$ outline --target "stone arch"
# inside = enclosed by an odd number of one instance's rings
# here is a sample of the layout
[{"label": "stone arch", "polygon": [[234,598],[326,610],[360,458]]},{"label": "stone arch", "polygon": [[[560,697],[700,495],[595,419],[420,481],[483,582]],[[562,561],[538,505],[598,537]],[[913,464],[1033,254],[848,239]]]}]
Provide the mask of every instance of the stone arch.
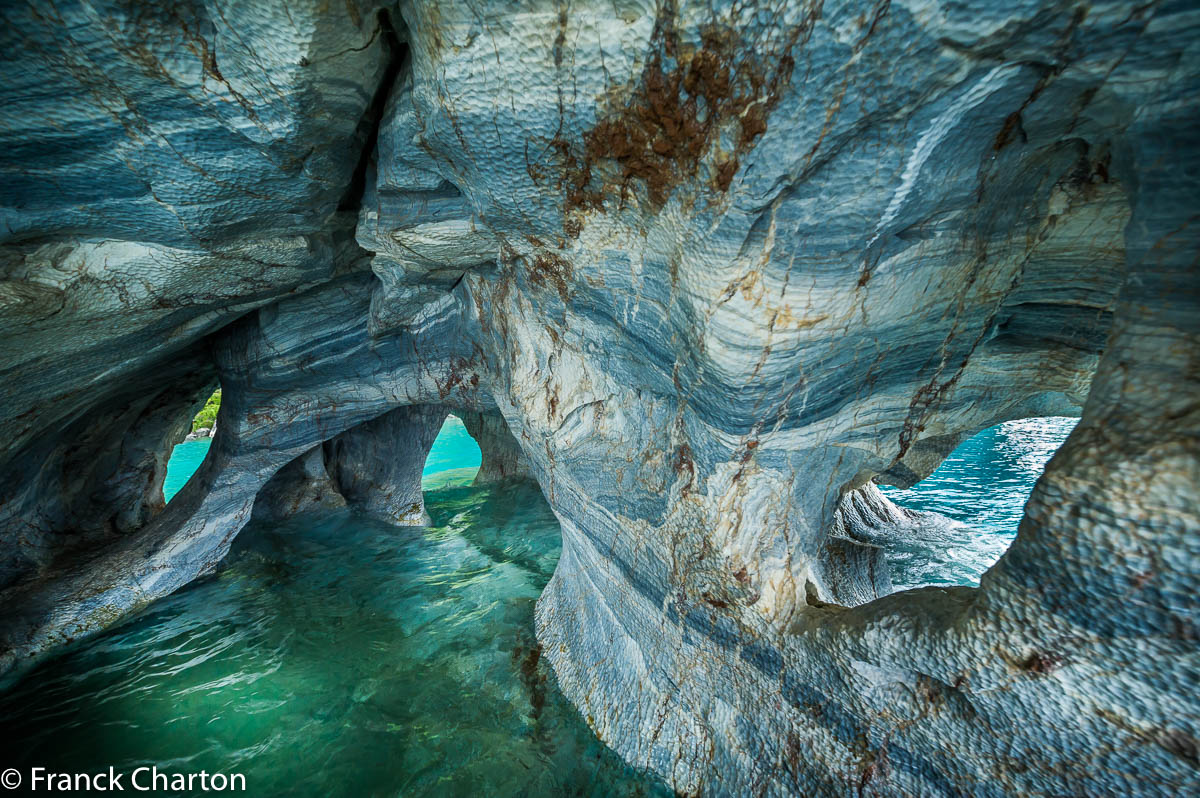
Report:
[{"label": "stone arch", "polygon": [[162,490],[171,449],[189,431],[191,419],[217,381],[211,364],[201,350],[181,354],[165,365],[134,376],[84,400],[69,416],[36,438],[0,467],[0,529],[4,530],[5,563],[0,569],[0,588],[27,580],[44,578],[71,560],[137,531],[163,512],[166,504]]},{"label": "stone arch", "polygon": [[308,511],[350,506],[391,524],[424,525],[430,522],[423,505],[422,474],[427,456],[449,413],[458,416],[481,451],[481,464],[472,484],[489,485],[517,479],[533,479],[519,446],[498,410],[459,409],[432,404],[400,407],[354,427],[310,449],[277,472],[258,493],[252,516],[257,519],[277,519]]},{"label": "stone arch", "polygon": [[314,447],[281,469],[259,491],[254,508],[255,518],[280,518],[319,508],[350,506],[388,523],[411,526],[428,524],[429,518],[425,511],[421,480],[425,460],[448,412],[441,405],[414,405],[397,408],[356,426]]},{"label": "stone arch", "polygon": [[[882,490],[874,479],[844,495],[836,511],[832,536],[878,547],[886,563],[892,586],[880,594],[927,584],[978,584],[979,576],[999,559],[1015,538],[1017,518],[1037,479],[1044,473],[1046,463],[1061,446],[1069,429],[1063,429],[1062,418],[1035,417],[1035,429],[1048,439],[1027,441],[1035,453],[1035,463],[1025,462],[1030,451],[1025,452],[1020,463],[1008,462],[1024,442],[1029,426],[997,424],[961,442],[945,459],[957,461],[953,468],[938,476],[944,465],[912,486],[915,491]],[[1017,489],[1014,480],[1027,486],[1019,507],[1009,497]],[[1004,495],[1004,506],[991,506],[990,501]],[[1008,444],[998,439],[1010,425]],[[1003,488],[993,487],[992,479],[1004,479]],[[933,494],[925,493],[937,476]],[[966,558],[958,561],[955,551]]]},{"label": "stone arch", "polygon": [[472,484],[481,485],[494,484],[516,479],[532,479],[533,477],[519,444],[512,434],[505,419],[496,409],[486,411],[476,410],[454,411],[462,420],[468,432],[478,445],[481,453],[481,464]]},{"label": "stone arch", "polygon": [[[406,4],[411,61],[381,113],[375,171],[361,152],[362,214],[336,214],[348,134],[372,91],[310,90],[317,77],[382,74],[378,50],[329,39],[345,66],[294,71],[295,43],[278,42],[297,94],[335,103],[319,116],[336,127],[276,141],[305,180],[296,186],[242,136],[219,162],[259,165],[175,214],[144,217],[145,194],[98,214],[59,187],[74,175],[53,165],[30,215],[18,211],[21,270],[56,271],[52,250],[69,237],[152,235],[151,247],[115,240],[78,246],[79,264],[154,273],[165,256],[224,298],[216,308],[182,291],[148,291],[146,304],[192,306],[178,326],[146,326],[120,342],[33,280],[5,286],[32,324],[54,316],[111,339],[72,377],[71,392],[139,348],[165,330],[190,336],[224,314],[248,314],[213,342],[230,409],[200,476],[156,519],[83,567],[5,594],[4,667],[99,628],[215,566],[273,473],[325,441],[399,407],[440,403],[500,408],[563,525],[563,557],[538,605],[538,635],[564,689],[606,743],[683,791],[725,794],[1197,793],[1196,511],[1198,338],[1195,17],[1185,4],[1075,10],[1046,3],[915,12],[909,7],[789,3],[766,15],[753,4],[734,6],[716,31],[706,4],[663,4],[614,26],[610,9],[586,4],[489,19],[449,4]],[[901,484],[919,479],[965,436],[1001,420],[1066,405],[1083,406],[1082,420],[1031,497],[1017,541],[977,589],[925,589],[878,597],[860,561],[872,555],[832,539],[839,501],[878,475]],[[70,417],[58,391],[42,393],[41,428],[13,421],[19,438]],[[111,125],[87,157],[109,175],[122,128]],[[33,386],[62,360],[36,358],[15,372]],[[282,201],[244,198],[244,176],[279,188]],[[526,53],[519,71],[479,68],[502,53]],[[163,249],[229,240],[227,252]],[[160,129],[179,130],[184,119],[169,102]],[[375,252],[373,283],[355,241]],[[21,22],[52,43],[62,30]],[[263,283],[263,262],[291,275]],[[40,345],[71,337],[50,326]]]},{"label": "stone arch", "polygon": [[[462,327],[461,300],[452,298],[442,315],[379,340],[370,337],[365,323],[376,281],[361,271],[246,316],[205,342],[205,383],[188,400],[206,397],[214,363],[224,392],[215,435],[204,463],[164,510],[135,531],[89,554],[86,567],[48,570],[39,581],[11,585],[0,598],[10,610],[0,625],[0,669],[7,671],[28,664],[60,644],[65,634],[75,639],[95,633],[125,613],[141,607],[217,567],[235,536],[249,520],[258,494],[281,469],[332,438],[398,410],[397,416],[376,423],[386,426],[403,416],[404,408],[454,403],[470,405],[490,400]],[[368,434],[356,456],[376,460]],[[314,364],[314,351],[324,355]],[[191,417],[180,413],[181,424]]]}]

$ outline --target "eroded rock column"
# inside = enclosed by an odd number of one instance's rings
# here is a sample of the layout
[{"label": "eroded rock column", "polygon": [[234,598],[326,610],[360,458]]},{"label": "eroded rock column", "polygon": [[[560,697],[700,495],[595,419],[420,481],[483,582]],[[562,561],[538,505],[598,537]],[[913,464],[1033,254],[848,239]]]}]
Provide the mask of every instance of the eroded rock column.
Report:
[{"label": "eroded rock column", "polygon": [[443,407],[432,405],[399,408],[355,427],[312,449],[280,470],[259,492],[254,511],[255,518],[278,519],[301,513],[348,506],[358,509],[386,522],[401,525],[421,525],[430,523],[424,508],[421,478],[425,460],[447,414]]},{"label": "eroded rock column", "polygon": [[495,412],[457,411],[468,432],[480,447],[481,455],[481,465],[472,484],[479,485],[493,484],[516,479],[531,479],[532,474],[527,465],[519,445],[512,435],[503,417]]},{"label": "eroded rock column", "polygon": [[[1193,62],[1195,17],[1177,5],[1148,14],[1118,2],[1075,13],[1049,5],[925,9],[848,3],[717,10],[685,3],[613,14],[588,7],[531,6],[493,26],[448,5],[406,5],[413,41],[410,104],[421,149],[500,243],[496,271],[465,274],[497,402],[563,526],[564,552],[537,609],[538,634],[562,687],[600,737],[630,761],[655,770],[681,791],[735,795],[860,794],[1169,793],[1198,787],[1186,753],[1195,704],[1186,677],[1169,686],[1149,667],[1125,668],[1140,643],[1068,613],[1066,596],[1123,595],[1102,573],[1063,557],[1026,560],[1063,589],[1060,602],[1039,602],[1057,589],[1002,579],[1006,559],[976,589],[926,589],[887,596],[869,572],[878,550],[838,535],[838,502],[873,478],[909,485],[932,471],[957,442],[1004,419],[1086,411],[1092,379],[1123,379],[1106,358],[1126,305],[1115,298],[1131,276],[1126,230],[1139,225],[1141,146],[1174,167],[1177,207],[1196,208],[1195,147],[1161,131],[1195,115],[1180,77]],[[1191,453],[1170,465],[1173,503],[1129,518],[1143,547],[1164,536],[1179,580],[1195,537],[1184,489]],[[1195,264],[1188,223],[1161,210],[1147,212],[1156,244]],[[1173,353],[1147,369],[1186,369],[1197,343],[1187,335],[1162,336],[1149,321],[1140,331]],[[1169,282],[1142,274],[1141,314],[1169,307],[1167,282],[1194,290],[1168,268]],[[1059,543],[1088,549],[1092,535],[1120,539],[1105,520]],[[1103,468],[1062,500],[1105,489]],[[496,53],[522,53],[520,71],[496,68]]]},{"label": "eroded rock column", "polygon": [[[280,469],[338,435],[401,407],[439,404],[449,398],[468,406],[489,401],[471,361],[469,338],[465,334],[461,295],[422,321],[379,341],[369,337],[366,324],[374,281],[370,274],[348,274],[340,280],[243,318],[211,342],[212,357],[222,385],[222,404],[216,434],[204,464],[162,513],[140,529],[63,566],[46,570],[40,579],[12,585],[0,595],[5,610],[0,625],[0,671],[23,667],[66,641],[96,633],[114,621],[217,567],[240,529],[249,521],[257,494]],[[437,426],[421,427],[420,440],[433,440]],[[423,459],[427,444],[415,456]]]},{"label": "eroded rock column", "polygon": [[267,521],[280,520],[304,513],[346,507],[346,500],[331,477],[326,464],[324,445],[318,445],[280,469],[263,487],[258,493],[253,508],[253,519]]},{"label": "eroded rock column", "polygon": [[402,525],[424,525],[430,522],[424,507],[421,479],[426,457],[447,415],[447,410],[439,406],[424,405],[399,408],[345,432],[325,444],[326,466],[348,504],[387,522]]}]

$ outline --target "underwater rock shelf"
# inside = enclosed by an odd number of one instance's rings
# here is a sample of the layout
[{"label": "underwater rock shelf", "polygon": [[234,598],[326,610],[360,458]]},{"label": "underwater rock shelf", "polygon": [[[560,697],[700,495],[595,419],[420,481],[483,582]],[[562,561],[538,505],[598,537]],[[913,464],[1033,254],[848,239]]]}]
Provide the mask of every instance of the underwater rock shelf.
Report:
[{"label": "underwater rock shelf", "polygon": [[[446,412],[459,413],[482,448],[481,484],[533,477],[562,526],[562,555],[536,606],[537,638],[563,692],[604,743],[685,795],[1186,794],[1200,792],[1200,404],[1200,146],[1200,12],[1189,3],[571,3],[495,7],[448,3],[66,3],[5,9],[6,57],[0,69],[0,263],[0,668],[10,676],[216,569],[250,516],[288,517],[315,504],[346,504],[392,524],[422,523],[421,465]],[[978,586],[893,592],[880,530],[904,516],[875,486],[914,486],[972,434],[1006,420],[1053,415],[1081,417],[1030,496],[1016,541]],[[162,493],[167,457],[218,385],[222,392],[215,436],[201,469],[167,505]]]}]

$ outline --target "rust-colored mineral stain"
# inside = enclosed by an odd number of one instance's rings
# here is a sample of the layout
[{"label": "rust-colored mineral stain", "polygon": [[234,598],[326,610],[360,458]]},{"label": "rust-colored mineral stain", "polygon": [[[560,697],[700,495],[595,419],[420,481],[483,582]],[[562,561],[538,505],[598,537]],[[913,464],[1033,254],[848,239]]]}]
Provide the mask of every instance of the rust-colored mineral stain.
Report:
[{"label": "rust-colored mineral stain", "polygon": [[739,164],[737,159],[734,158],[723,162],[718,165],[715,179],[718,189],[723,192],[727,191],[738,168]]},{"label": "rust-colored mineral stain", "polygon": [[535,256],[533,262],[528,271],[530,281],[535,285],[542,288],[553,288],[565,303],[569,297],[569,282],[573,273],[571,265],[564,259],[552,253],[542,252]]},{"label": "rust-colored mineral stain", "polygon": [[[567,209],[601,209],[607,189],[617,188],[623,200],[632,182],[641,183],[652,206],[661,207],[675,186],[694,175],[716,141],[718,132],[727,121],[738,120],[737,153],[744,153],[767,131],[769,114],[777,102],[779,88],[790,79],[794,63],[788,52],[805,28],[785,33],[776,53],[764,55],[731,30],[714,26],[703,33],[701,45],[687,56],[674,28],[674,11],[669,5],[659,16],[652,39],[652,50],[637,85],[631,88],[625,104],[598,121],[584,136],[582,153],[577,154],[565,141],[552,142],[563,157],[562,186],[567,194]],[[718,191],[727,191],[740,162],[736,154],[728,155],[715,165],[713,182]]]}]

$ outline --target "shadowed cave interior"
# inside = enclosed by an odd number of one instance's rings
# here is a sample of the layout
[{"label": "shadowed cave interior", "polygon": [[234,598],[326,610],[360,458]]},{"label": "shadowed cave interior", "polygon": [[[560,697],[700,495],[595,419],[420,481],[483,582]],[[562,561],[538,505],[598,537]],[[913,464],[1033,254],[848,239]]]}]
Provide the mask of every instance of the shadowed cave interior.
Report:
[{"label": "shadowed cave interior", "polygon": [[[124,767],[157,759],[248,771],[262,793],[354,791],[813,796],[1200,794],[1200,11],[1193,2],[589,2],[461,3],[64,0],[4,5],[0,86],[0,673],[28,767],[95,741]],[[480,468],[468,482],[429,483],[426,456],[451,412],[479,445]],[[171,448],[193,429],[197,471],[165,502]],[[220,386],[220,411],[203,444],[195,418]],[[989,501],[984,490],[1018,483],[1021,500]]]}]

